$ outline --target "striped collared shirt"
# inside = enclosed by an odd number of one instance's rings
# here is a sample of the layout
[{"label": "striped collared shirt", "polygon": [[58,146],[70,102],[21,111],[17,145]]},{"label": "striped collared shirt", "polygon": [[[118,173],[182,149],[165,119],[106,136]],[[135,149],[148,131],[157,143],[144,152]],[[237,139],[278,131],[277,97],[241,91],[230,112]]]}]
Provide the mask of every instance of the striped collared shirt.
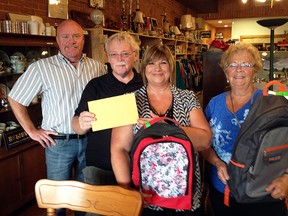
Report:
[{"label": "striped collared shirt", "polygon": [[106,72],[103,65],[84,55],[78,63],[76,68],[59,52],[58,54],[38,61],[30,65],[23,75],[19,78],[8,95],[13,99],[23,105],[28,106],[36,95],[41,95],[42,114],[43,118],[41,127],[46,130],[50,130],[62,133],[75,133],[71,126],[71,120],[77,107],[82,94],[82,92],[88,82],[93,78]]}]

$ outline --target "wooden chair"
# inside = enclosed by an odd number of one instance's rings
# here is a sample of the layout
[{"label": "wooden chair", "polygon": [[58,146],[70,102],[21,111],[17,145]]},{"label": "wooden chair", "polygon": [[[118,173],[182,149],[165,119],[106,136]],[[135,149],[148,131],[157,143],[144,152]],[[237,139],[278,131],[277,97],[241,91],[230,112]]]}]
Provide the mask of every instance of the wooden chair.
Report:
[{"label": "wooden chair", "polygon": [[55,212],[57,208],[65,208],[76,211],[88,212],[105,215],[118,216],[137,216],[141,214],[143,202],[140,192],[125,189],[119,186],[99,186],[71,180],[63,181],[50,180],[46,179],[40,179],[35,186],[35,191],[37,203],[39,208],[47,208],[47,216],[55,216]]}]

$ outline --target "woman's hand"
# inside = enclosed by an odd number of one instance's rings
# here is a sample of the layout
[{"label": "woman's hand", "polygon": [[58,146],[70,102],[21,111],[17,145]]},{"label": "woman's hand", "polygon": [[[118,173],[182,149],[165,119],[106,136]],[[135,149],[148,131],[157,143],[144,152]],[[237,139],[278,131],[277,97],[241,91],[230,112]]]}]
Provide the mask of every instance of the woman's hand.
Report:
[{"label": "woman's hand", "polygon": [[146,198],[150,198],[154,195],[150,194],[146,194],[141,191],[139,192],[142,194],[143,200],[143,206],[144,208],[149,206],[150,204],[151,203],[147,202]]},{"label": "woman's hand", "polygon": [[217,169],[218,178],[226,185],[227,184],[227,180],[229,180],[229,175],[228,175],[226,163],[225,163],[221,160],[217,160],[219,161],[215,162],[215,164],[214,164]]},{"label": "woman's hand", "polygon": [[159,116],[155,114],[151,111],[150,110],[150,114],[151,118],[139,118],[137,121],[138,126],[141,127],[146,123],[144,122],[150,121],[154,119],[159,117]]}]

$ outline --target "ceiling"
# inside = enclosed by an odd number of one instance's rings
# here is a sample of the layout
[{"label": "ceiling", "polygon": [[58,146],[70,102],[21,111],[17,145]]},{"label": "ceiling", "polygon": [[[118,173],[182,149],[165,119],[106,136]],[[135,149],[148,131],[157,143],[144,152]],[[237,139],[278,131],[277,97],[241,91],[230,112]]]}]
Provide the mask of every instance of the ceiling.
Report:
[{"label": "ceiling", "polygon": [[[222,21],[221,19],[222,23],[217,22],[220,20],[205,20],[205,22],[216,28],[219,28],[230,27],[231,29],[233,21],[232,19],[222,19]],[[225,26],[226,25],[228,26]]]},{"label": "ceiling", "polygon": [[[197,13],[217,13],[218,11],[218,0],[176,0],[187,7],[191,9]],[[254,6],[269,6],[273,7],[276,1],[277,2],[284,1],[282,0],[255,0],[254,4],[256,5]]]},{"label": "ceiling", "polygon": [[[218,0],[177,0],[177,1],[196,12],[197,13],[218,13]],[[204,21],[216,28],[222,28],[226,27],[223,25],[227,25],[227,27],[232,27],[232,19],[224,19],[223,18],[222,23],[218,23],[219,20],[206,20]],[[273,2],[284,1],[282,0],[268,0],[264,1],[256,0],[255,2],[255,6],[267,6],[267,5],[272,7],[271,2],[272,1]]]},{"label": "ceiling", "polygon": [[217,13],[218,11],[218,0],[176,0],[187,7],[191,8],[191,9],[197,13]]},{"label": "ceiling", "polygon": [[[176,0],[179,2],[192,10],[197,13],[217,13],[218,11],[218,0]],[[222,25],[217,23],[218,20],[205,20],[205,22],[207,22],[211,25],[217,28],[220,27],[224,27],[224,20]],[[229,22],[229,27],[231,27],[232,21],[232,20],[228,21],[225,21],[225,23]]]}]

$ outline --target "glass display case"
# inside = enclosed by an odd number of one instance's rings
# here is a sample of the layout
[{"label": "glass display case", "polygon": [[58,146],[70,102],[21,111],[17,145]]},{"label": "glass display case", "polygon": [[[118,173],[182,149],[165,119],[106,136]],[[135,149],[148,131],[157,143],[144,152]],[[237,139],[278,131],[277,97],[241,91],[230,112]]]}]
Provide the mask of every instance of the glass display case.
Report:
[{"label": "glass display case", "polygon": [[[288,51],[274,51],[274,58],[273,69],[274,67],[273,74],[273,79],[277,80],[286,85],[287,87],[288,83]],[[262,89],[267,82],[269,81],[270,65],[270,52],[268,51],[260,51],[261,56],[262,58],[262,62],[263,66],[257,76],[255,82],[255,86],[258,88]]]},{"label": "glass display case", "polygon": [[[282,81],[287,81],[288,69],[288,52],[284,51],[275,51],[274,54],[274,64],[273,62],[274,69],[273,74],[273,78]],[[262,62],[263,66],[259,73],[257,77],[258,78],[264,81],[268,81],[269,77],[270,65],[270,52],[268,51],[260,51],[261,56],[262,58]]]}]

